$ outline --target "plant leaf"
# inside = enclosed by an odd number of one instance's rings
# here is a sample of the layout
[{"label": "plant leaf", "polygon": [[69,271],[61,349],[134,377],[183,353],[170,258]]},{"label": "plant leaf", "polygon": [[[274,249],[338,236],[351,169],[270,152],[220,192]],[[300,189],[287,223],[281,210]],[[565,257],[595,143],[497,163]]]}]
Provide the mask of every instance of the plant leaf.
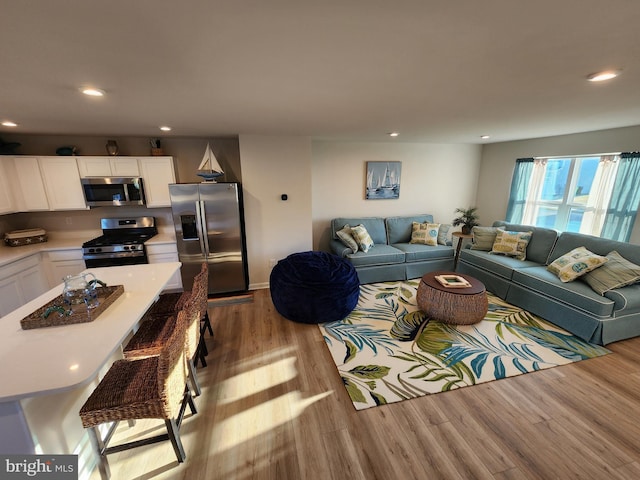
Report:
[{"label": "plant leaf", "polygon": [[420,310],[407,313],[395,321],[389,333],[394,338],[396,338],[402,341],[410,341],[414,339],[423,324],[429,320],[425,313]]},{"label": "plant leaf", "polygon": [[357,377],[363,379],[380,379],[386,376],[390,372],[390,367],[375,365],[363,365],[354,368],[348,371],[348,372]]},{"label": "plant leaf", "polygon": [[366,403],[366,400],[363,394],[360,390],[356,384],[346,377],[342,377],[343,382],[346,389],[349,395],[353,402]]}]

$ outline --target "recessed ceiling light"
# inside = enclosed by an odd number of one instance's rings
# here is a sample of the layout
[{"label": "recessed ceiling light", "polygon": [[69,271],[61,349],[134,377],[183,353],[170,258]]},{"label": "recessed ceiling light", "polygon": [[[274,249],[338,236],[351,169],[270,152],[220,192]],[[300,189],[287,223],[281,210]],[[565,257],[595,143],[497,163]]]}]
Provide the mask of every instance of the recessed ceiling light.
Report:
[{"label": "recessed ceiling light", "polygon": [[392,137],[398,137],[399,135],[399,133],[397,132],[390,132],[388,135]]},{"label": "recessed ceiling light", "polygon": [[489,139],[490,137],[490,135],[481,135],[480,138],[484,140],[485,139]]},{"label": "recessed ceiling light", "polygon": [[82,88],[82,93],[88,96],[99,97],[101,97],[105,95],[105,91],[100,89],[94,88]]},{"label": "recessed ceiling light", "polygon": [[593,73],[587,76],[588,81],[597,82],[609,80],[614,78],[618,76],[620,72],[616,70],[609,70],[605,71]]},{"label": "recessed ceiling light", "polygon": [[17,124],[11,121],[3,121],[2,124],[2,126],[9,127],[17,127]]},{"label": "recessed ceiling light", "polygon": [[171,127],[167,126],[161,126],[159,127],[161,131],[170,131],[172,130]]}]

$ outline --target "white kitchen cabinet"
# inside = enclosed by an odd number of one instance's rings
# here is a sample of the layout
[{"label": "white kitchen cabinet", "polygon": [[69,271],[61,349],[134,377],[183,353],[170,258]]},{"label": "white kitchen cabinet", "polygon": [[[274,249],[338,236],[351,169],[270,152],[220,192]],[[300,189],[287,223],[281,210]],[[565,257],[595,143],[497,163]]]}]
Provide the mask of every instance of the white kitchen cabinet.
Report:
[{"label": "white kitchen cabinet", "polygon": [[40,253],[25,258],[0,267],[0,316],[4,316],[47,291],[49,287],[40,265]]},{"label": "white kitchen cabinet", "polygon": [[140,176],[140,172],[137,158],[133,157],[90,157],[76,157],[79,172],[81,178],[90,177],[103,177],[107,176],[122,177],[135,177]]},{"label": "white kitchen cabinet", "polygon": [[62,283],[65,276],[70,275],[75,275],[86,269],[85,263],[83,259],[82,249],[74,249],[70,250],[54,250],[43,253],[43,257],[49,288],[52,288]]},{"label": "white kitchen cabinet", "polygon": [[11,159],[8,157],[0,157],[0,214],[12,213],[16,211],[16,206],[12,195],[10,175],[9,174],[9,163]]},{"label": "white kitchen cabinet", "polygon": [[37,157],[28,157],[13,157],[12,162],[13,180],[12,185],[14,189],[17,211],[23,212],[30,211],[45,211],[50,209],[42,175],[40,169]]},{"label": "white kitchen cabinet", "polygon": [[167,156],[155,156],[153,157],[139,157],[138,159],[141,175],[143,179],[147,207],[167,207],[171,206],[168,184],[175,183],[175,171],[173,157]]},{"label": "white kitchen cabinet", "polygon": [[72,210],[87,209],[82,188],[78,167],[76,161],[76,157],[66,156],[59,156],[57,157],[39,157],[38,160],[45,186],[45,189],[51,210]]},{"label": "white kitchen cabinet", "polygon": [[[149,262],[150,263],[178,262],[179,260],[176,243],[171,244],[162,244],[146,245],[146,249]],[[181,291],[183,288],[180,270],[178,270],[172,277],[165,289],[165,291]]]}]

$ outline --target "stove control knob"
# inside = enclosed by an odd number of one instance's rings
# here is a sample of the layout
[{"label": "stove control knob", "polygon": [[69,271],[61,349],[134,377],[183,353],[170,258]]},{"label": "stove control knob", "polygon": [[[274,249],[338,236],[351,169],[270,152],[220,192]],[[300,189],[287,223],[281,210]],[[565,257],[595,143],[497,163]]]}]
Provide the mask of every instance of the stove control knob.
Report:
[{"label": "stove control knob", "polygon": [[102,248],[96,248],[95,251],[97,253],[101,252],[102,250]]},{"label": "stove control knob", "polygon": [[94,253],[95,251],[95,249],[91,248],[87,251],[90,253]]}]

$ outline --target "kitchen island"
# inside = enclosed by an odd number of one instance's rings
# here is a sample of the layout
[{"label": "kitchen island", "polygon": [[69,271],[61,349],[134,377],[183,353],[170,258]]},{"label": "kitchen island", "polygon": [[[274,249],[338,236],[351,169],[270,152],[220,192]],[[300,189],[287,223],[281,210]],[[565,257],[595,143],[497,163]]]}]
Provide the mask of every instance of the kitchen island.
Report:
[{"label": "kitchen island", "polygon": [[95,460],[78,415],[79,409],[113,361],[121,356],[121,346],[137,328],[140,319],[157,298],[171,278],[182,265],[178,262],[86,269],[108,285],[124,285],[124,293],[93,322],[26,330],[21,329],[19,321],[62,293],[61,284],[0,319],[0,452],[7,454],[25,454],[40,453],[53,454],[74,453],[79,455],[80,478],[88,474]]}]

